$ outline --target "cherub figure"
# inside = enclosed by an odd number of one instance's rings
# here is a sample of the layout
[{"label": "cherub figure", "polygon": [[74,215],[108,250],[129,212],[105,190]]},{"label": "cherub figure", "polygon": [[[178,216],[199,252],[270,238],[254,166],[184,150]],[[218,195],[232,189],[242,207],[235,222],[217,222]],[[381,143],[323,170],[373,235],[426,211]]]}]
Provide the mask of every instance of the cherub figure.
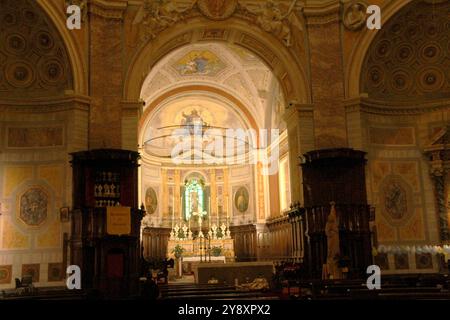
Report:
[{"label": "cherub figure", "polygon": [[293,1],[287,13],[283,15],[279,6],[279,5],[272,0],[268,0],[259,10],[252,12],[258,16],[256,20],[257,24],[265,31],[271,33],[275,35],[284,41],[285,45],[289,47],[292,45],[291,34],[291,29],[288,23],[287,19],[292,12],[296,4],[297,0],[293,0]]},{"label": "cherub figure", "polygon": [[155,38],[158,33],[184,18],[182,14],[191,9],[183,10],[179,10],[173,2],[169,0],[144,0],[143,4],[139,10],[133,22],[133,25],[141,24],[140,35],[141,40],[146,40],[149,36],[151,39]]}]

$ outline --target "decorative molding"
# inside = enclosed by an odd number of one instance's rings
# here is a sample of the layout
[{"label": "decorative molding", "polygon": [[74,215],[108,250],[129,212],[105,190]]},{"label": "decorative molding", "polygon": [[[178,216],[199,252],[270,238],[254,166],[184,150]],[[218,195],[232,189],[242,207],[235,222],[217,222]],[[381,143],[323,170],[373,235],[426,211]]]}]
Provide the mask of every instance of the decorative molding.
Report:
[{"label": "decorative molding", "polygon": [[367,16],[367,4],[363,2],[359,1],[354,1],[348,3],[344,5],[343,15],[342,20],[343,18],[343,23],[346,28],[351,31],[357,31],[361,30],[364,26],[366,22]]},{"label": "decorative molding", "polygon": [[107,1],[105,0],[91,0],[89,8],[90,13],[104,18],[111,19],[123,20],[125,11],[127,7],[127,3],[122,1],[112,0]]},{"label": "decorative molding", "polygon": [[309,26],[315,26],[333,23],[338,23],[340,19],[339,15],[341,6],[339,1],[333,0],[328,2],[322,1],[308,2],[304,9],[304,15],[306,19],[306,24]]},{"label": "decorative molding", "polygon": [[416,100],[412,102],[404,101],[389,101],[377,100],[361,96],[362,97],[349,99],[342,101],[347,113],[356,112],[358,111],[366,113],[384,115],[420,115],[425,113],[438,111],[448,109],[450,106],[450,99],[432,100]]}]

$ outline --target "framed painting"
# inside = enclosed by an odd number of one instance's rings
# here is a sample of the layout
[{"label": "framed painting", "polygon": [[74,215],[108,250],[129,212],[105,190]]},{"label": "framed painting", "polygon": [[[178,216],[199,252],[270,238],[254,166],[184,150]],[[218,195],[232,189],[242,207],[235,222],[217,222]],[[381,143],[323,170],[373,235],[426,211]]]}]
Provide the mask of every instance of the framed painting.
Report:
[{"label": "framed painting", "polygon": [[26,276],[32,276],[32,279],[33,283],[39,282],[40,276],[40,264],[26,264],[22,265],[22,278]]},{"label": "framed painting", "polygon": [[0,268],[0,284],[10,284],[12,279],[12,265],[1,265]]},{"label": "framed painting", "polygon": [[48,266],[48,281],[51,282],[59,281],[63,280],[63,267],[62,263],[49,263]]}]

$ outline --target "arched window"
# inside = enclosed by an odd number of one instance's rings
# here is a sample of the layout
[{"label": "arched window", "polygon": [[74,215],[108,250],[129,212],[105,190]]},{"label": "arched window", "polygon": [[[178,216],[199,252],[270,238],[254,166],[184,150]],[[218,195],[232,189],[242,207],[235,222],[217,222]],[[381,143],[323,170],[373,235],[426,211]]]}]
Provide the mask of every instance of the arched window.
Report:
[{"label": "arched window", "polygon": [[191,179],[186,185],[184,198],[185,206],[184,210],[185,216],[184,215],[185,220],[189,220],[191,216],[194,212],[200,213],[204,211],[203,206],[204,201],[204,196],[202,184],[196,179]]}]

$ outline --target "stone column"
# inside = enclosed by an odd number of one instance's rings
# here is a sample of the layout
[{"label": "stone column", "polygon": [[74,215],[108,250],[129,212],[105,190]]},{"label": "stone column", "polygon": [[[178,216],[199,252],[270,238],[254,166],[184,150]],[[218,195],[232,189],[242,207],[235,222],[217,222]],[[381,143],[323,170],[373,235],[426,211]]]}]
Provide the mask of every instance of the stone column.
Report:
[{"label": "stone column", "polygon": [[354,149],[359,150],[366,150],[366,131],[364,130],[365,126],[365,119],[363,115],[362,107],[362,99],[368,96],[365,94],[358,98],[345,100],[342,104],[345,109],[346,115],[346,121],[348,140],[348,146]]},{"label": "stone column", "polygon": [[265,176],[263,175],[262,168],[262,163],[258,162],[256,166],[256,176],[257,186],[256,184],[257,192],[257,204],[258,204],[256,213],[256,217],[257,221],[264,221],[265,217],[265,195],[264,180]]},{"label": "stone column", "polygon": [[326,3],[323,2],[313,1],[304,8],[309,37],[311,81],[312,83],[312,96],[314,103],[314,127],[316,148],[320,149],[342,147],[347,147],[347,141],[345,109],[342,103],[344,97],[344,73],[341,41],[340,8],[340,0],[331,0]]},{"label": "stone column", "polygon": [[279,191],[280,186],[279,181],[279,173],[276,173],[276,174],[268,176],[269,182],[269,186],[270,198],[269,196],[270,208],[269,217],[273,218],[279,216],[281,212],[280,203],[280,195]]},{"label": "stone column", "polygon": [[436,205],[438,216],[438,224],[441,243],[442,242],[450,240],[450,233],[449,229],[447,208],[446,199],[446,187],[445,189],[446,181],[446,170],[444,169],[443,162],[440,158],[437,151],[437,156],[434,156],[434,160],[430,162],[431,169],[430,169],[435,191]]},{"label": "stone column", "polygon": [[[210,169],[210,207],[211,211],[209,212],[208,213],[210,218],[217,214],[218,214],[217,207],[217,193],[216,176],[216,172],[214,168]],[[208,209],[210,208],[205,208],[206,211],[210,210]],[[208,205],[208,203],[205,204]],[[211,222],[212,224],[212,219]]]},{"label": "stone column", "polygon": [[305,153],[315,149],[314,138],[313,110],[311,105],[294,104],[288,107],[284,115],[284,120],[286,121],[288,133],[289,159],[291,190],[291,202],[303,202],[302,178],[300,164],[300,156]]},{"label": "stone column", "polygon": [[121,139],[122,148],[128,150],[138,151],[138,146],[141,142],[138,139],[138,134],[139,120],[142,114],[143,110],[143,103],[140,101],[135,102],[127,101],[122,101],[122,111],[121,128],[122,130],[121,135],[122,141]]},{"label": "stone column", "polygon": [[[122,105],[123,71],[122,67],[123,49],[123,18],[127,3],[120,1],[111,1],[107,2],[96,0],[90,2],[90,67],[90,91],[91,101],[89,125],[89,149],[102,148],[122,148]],[[135,150],[137,146],[132,149]]]},{"label": "stone column", "polygon": [[[223,202],[222,200],[223,206],[223,213],[226,217],[227,213],[230,220],[232,217],[232,206],[230,206],[229,191],[229,173],[228,168],[224,168],[223,171]],[[220,213],[217,213],[217,217],[218,215]]]},{"label": "stone column", "polygon": [[183,218],[182,213],[181,201],[180,186],[180,178],[181,180],[180,174],[180,170],[176,169],[174,173],[174,180],[175,184],[174,188],[175,206],[174,211],[175,209],[175,219],[181,219]]},{"label": "stone column", "polygon": [[169,192],[167,182],[167,169],[162,168],[164,169],[161,169],[161,183],[162,189],[161,194],[162,192],[161,203],[161,215],[163,219],[170,219],[171,217],[169,214],[168,206],[169,204]]}]

